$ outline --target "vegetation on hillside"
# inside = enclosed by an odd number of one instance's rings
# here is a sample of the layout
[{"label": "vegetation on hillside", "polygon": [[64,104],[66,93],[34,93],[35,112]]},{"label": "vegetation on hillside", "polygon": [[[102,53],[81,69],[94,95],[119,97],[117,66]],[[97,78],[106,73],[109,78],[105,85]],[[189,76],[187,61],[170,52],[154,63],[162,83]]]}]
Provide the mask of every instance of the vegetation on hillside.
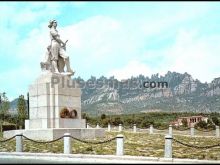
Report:
[{"label": "vegetation on hillside", "polygon": [[[175,112],[171,113],[167,112],[152,112],[148,113],[129,114],[117,115],[110,115],[102,114],[98,116],[89,116],[88,114],[84,113],[82,114],[82,118],[86,119],[87,123],[88,123],[94,126],[98,123],[99,125],[106,128],[109,122],[112,125],[118,126],[119,124],[123,124],[124,127],[133,127],[133,124],[136,124],[138,128],[146,128],[150,126],[152,124],[156,127],[161,128],[168,127],[170,123],[170,122],[174,121],[179,117],[184,117],[191,116],[200,115],[208,117],[208,123],[199,124],[197,125],[201,128],[205,128],[205,129],[213,127],[214,124],[218,125],[220,124],[219,120],[220,116],[220,113],[214,112],[216,113],[208,113],[204,114],[204,113],[183,112]],[[214,119],[213,123],[212,119]],[[186,127],[186,122],[185,125]]]}]

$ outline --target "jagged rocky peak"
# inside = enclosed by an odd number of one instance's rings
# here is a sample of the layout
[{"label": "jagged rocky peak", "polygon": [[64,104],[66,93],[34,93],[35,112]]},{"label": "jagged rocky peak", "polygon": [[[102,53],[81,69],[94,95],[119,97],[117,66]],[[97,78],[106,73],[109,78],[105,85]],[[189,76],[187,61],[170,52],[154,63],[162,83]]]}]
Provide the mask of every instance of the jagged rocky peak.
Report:
[{"label": "jagged rocky peak", "polygon": [[220,76],[219,78],[216,78],[210,83],[215,86],[219,86],[220,84]]},{"label": "jagged rocky peak", "polygon": [[198,85],[199,81],[197,79],[197,81],[192,78],[192,76],[187,73],[184,73],[184,77],[182,81],[179,85],[174,88],[175,94],[188,94],[193,92],[197,90],[196,89]]},{"label": "jagged rocky peak", "polygon": [[[220,111],[219,103],[218,99],[220,94],[220,78],[214,79],[210,84],[206,83],[203,83],[198,80],[193,78],[190,74],[186,73],[182,74],[181,73],[173,72],[168,71],[164,76],[159,76],[157,73],[149,77],[141,75],[122,81],[117,80],[113,77],[109,78],[105,78],[104,75],[96,80],[105,80],[110,83],[100,88],[101,87],[90,88],[86,86],[82,91],[82,109],[87,112],[98,112],[102,111],[126,113],[131,112],[136,112],[144,110],[148,111],[150,109],[159,109],[167,111],[174,109],[177,111],[196,111],[200,112],[209,111]],[[133,80],[139,82],[147,81],[152,82],[168,82],[168,88],[160,89],[162,88],[155,88],[151,89],[133,85],[128,87],[126,82],[133,82]],[[119,86],[113,86],[113,79]],[[96,79],[94,76],[91,80]]]},{"label": "jagged rocky peak", "polygon": [[212,82],[208,84],[208,87],[207,94],[205,95],[209,96],[220,95],[220,76],[219,78],[215,78]]},{"label": "jagged rocky peak", "polygon": [[[164,76],[158,76],[158,74],[154,74],[154,76],[150,76],[151,78],[141,75],[123,81],[119,81],[113,77],[109,78],[102,76],[97,79],[93,76],[83,84],[87,83],[91,81],[99,80],[105,82],[103,86],[98,85],[92,88],[86,85],[82,88],[82,111],[90,113],[100,112],[107,113],[126,113],[135,112],[148,111],[152,109],[158,109],[168,111],[175,109],[175,111],[196,111],[201,112],[216,111],[220,112],[219,100],[220,92],[220,77],[215,79],[210,83],[202,83],[198,80],[193,79],[191,75],[187,73],[181,74],[182,73],[172,72],[168,71]],[[168,82],[168,88],[162,89],[150,89],[142,88],[135,86],[130,86],[127,89],[126,81],[131,81],[132,79],[139,82],[146,81],[155,81]],[[113,86],[113,80],[117,82],[118,86]],[[79,77],[74,79],[76,80],[85,81]]]}]

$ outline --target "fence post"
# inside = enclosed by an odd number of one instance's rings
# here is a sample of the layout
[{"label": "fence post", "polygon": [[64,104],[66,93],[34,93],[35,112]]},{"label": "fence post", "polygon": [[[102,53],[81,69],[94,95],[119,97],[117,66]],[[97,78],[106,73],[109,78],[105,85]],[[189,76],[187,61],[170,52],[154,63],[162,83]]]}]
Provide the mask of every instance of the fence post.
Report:
[{"label": "fence post", "polygon": [[153,134],[153,125],[151,123],[150,128],[150,134]]},{"label": "fence post", "polygon": [[216,137],[219,138],[219,126],[216,125]]},{"label": "fence post", "polygon": [[166,135],[165,138],[165,148],[164,157],[167,158],[172,158],[172,139],[173,139],[171,135]]},{"label": "fence post", "polygon": [[122,130],[122,124],[119,124],[119,132],[123,131]]},{"label": "fence post", "polygon": [[69,136],[70,136],[70,133],[65,133],[64,136],[64,154],[71,154],[72,151],[71,140]]},{"label": "fence post", "polygon": [[121,134],[120,134],[116,136],[117,145],[116,150],[116,155],[119,156],[123,156],[124,154],[124,136]]},{"label": "fence post", "polygon": [[22,133],[18,134],[16,136],[16,152],[23,152],[23,146],[22,142],[23,144]]},{"label": "fence post", "polygon": [[100,128],[98,122],[96,128]]},{"label": "fence post", "polygon": [[190,135],[193,136],[194,136],[194,132],[195,132],[194,126],[191,126],[190,129]]},{"label": "fence post", "polygon": [[112,131],[111,130],[111,126],[109,122],[108,124],[108,132]]},{"label": "fence post", "polygon": [[134,124],[133,127],[133,132],[137,133],[136,132],[136,124]]},{"label": "fence post", "polygon": [[173,136],[172,135],[172,125],[169,125],[169,135]]}]

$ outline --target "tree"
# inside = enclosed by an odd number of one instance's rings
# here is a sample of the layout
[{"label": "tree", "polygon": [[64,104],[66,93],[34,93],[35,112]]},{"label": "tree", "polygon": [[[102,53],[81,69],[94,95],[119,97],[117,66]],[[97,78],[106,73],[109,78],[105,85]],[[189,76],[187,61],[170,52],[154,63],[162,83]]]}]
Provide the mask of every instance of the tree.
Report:
[{"label": "tree", "polygon": [[26,102],[23,95],[20,95],[18,101],[17,105],[18,119],[18,124],[20,127],[20,128],[24,127],[24,123],[26,118],[27,118],[26,103]]},{"label": "tree", "polygon": [[121,118],[117,116],[117,117],[114,118],[112,122],[112,124],[116,126],[117,125],[122,124],[122,122]]},{"label": "tree", "polygon": [[101,115],[101,120],[104,120],[106,117],[106,115],[104,114]]},{"label": "tree", "polygon": [[187,119],[184,118],[182,121],[183,126],[185,127],[189,126],[187,124]]},{"label": "tree", "polygon": [[82,119],[86,119],[87,115],[84,111],[82,114]]},{"label": "tree", "polygon": [[220,123],[217,117],[215,116],[211,118],[213,119],[212,120],[215,125],[219,125]]},{"label": "tree", "polygon": [[208,126],[206,122],[204,121],[199,121],[195,126],[195,127],[199,127],[202,128],[207,129],[207,125]]},{"label": "tree", "polygon": [[149,125],[153,124],[153,121],[147,120],[142,120],[141,124],[140,125],[141,128],[145,128],[150,126]]},{"label": "tree", "polygon": [[1,94],[0,92],[0,132],[2,132],[2,126],[5,120],[5,118],[8,114],[8,112],[10,105],[7,97],[5,92]]},{"label": "tree", "polygon": [[82,119],[85,119],[87,123],[88,120],[90,120],[90,117],[87,113],[83,112],[82,115]]}]

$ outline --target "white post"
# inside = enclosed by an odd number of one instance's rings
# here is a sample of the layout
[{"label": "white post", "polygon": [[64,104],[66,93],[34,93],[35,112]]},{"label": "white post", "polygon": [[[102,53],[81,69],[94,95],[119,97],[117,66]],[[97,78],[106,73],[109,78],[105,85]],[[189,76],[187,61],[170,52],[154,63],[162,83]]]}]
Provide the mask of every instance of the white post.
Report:
[{"label": "white post", "polygon": [[122,130],[122,124],[119,124],[119,132],[123,131]]},{"label": "white post", "polygon": [[118,156],[123,156],[124,154],[124,136],[122,134],[118,134],[120,135],[117,135],[116,140],[117,141],[116,154]]},{"label": "white post", "polygon": [[99,128],[99,125],[98,122],[96,128]]},{"label": "white post", "polygon": [[172,136],[170,135],[166,135],[165,138],[165,148],[164,157],[167,158],[172,158]]},{"label": "white post", "polygon": [[172,135],[172,125],[169,125],[169,135],[173,136]]},{"label": "white post", "polygon": [[133,132],[137,133],[136,132],[136,124],[134,124],[133,127]]},{"label": "white post", "polygon": [[16,137],[16,152],[22,152],[23,150],[23,146],[22,142],[23,144],[22,133],[19,134],[17,134]]},{"label": "white post", "polygon": [[193,136],[194,136],[194,131],[195,133],[194,126],[191,126],[190,131],[190,135]]},{"label": "white post", "polygon": [[153,125],[151,123],[150,128],[150,134],[153,134]]},{"label": "white post", "polygon": [[89,123],[87,123],[86,126],[86,128],[89,128]]},{"label": "white post", "polygon": [[108,124],[108,132],[112,131],[111,130],[111,126],[109,122]]},{"label": "white post", "polygon": [[216,125],[216,137],[219,138],[219,126]]},{"label": "white post", "polygon": [[70,133],[65,133],[64,136],[64,154],[71,154],[72,151],[71,140],[69,136],[70,136]]}]

